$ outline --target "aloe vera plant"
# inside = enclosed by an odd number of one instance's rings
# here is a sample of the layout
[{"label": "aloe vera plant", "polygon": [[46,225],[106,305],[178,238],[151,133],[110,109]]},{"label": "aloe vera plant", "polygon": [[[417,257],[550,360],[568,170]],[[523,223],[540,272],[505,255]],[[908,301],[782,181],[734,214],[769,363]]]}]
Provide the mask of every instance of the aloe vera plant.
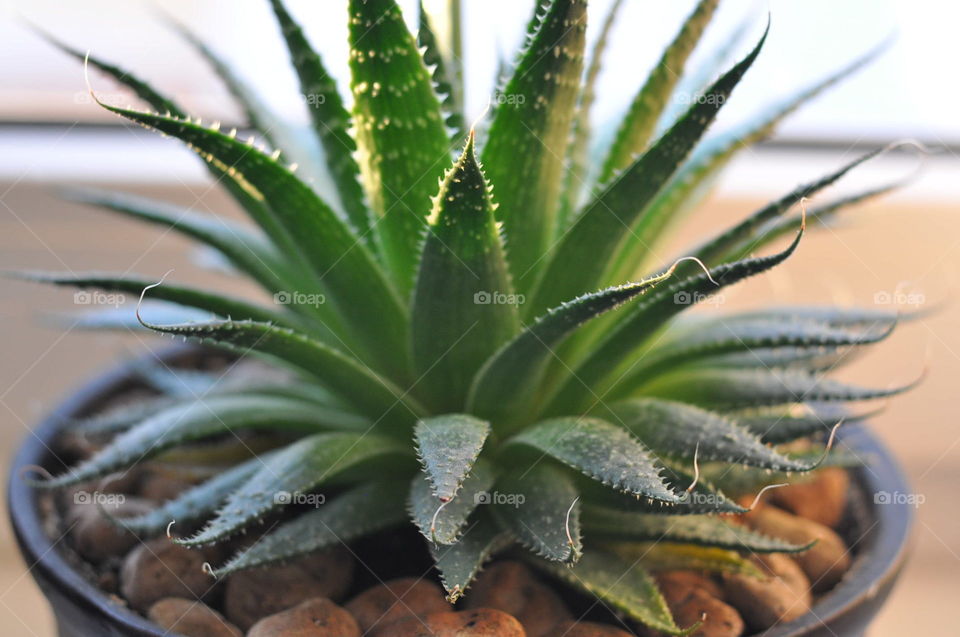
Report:
[{"label": "aloe vera plant", "polygon": [[[659,563],[738,570],[751,568],[738,552],[793,552],[805,549],[728,523],[720,515],[745,511],[722,492],[726,476],[763,483],[768,472],[808,472],[818,467],[825,436],[839,420],[858,418],[843,403],[892,395],[906,388],[871,390],[825,378],[859,349],[887,338],[897,322],[897,313],[833,308],[772,308],[748,313],[681,317],[683,311],[727,286],[780,265],[797,251],[806,226],[797,208],[875,153],[801,186],[666,263],[659,263],[663,236],[695,204],[738,149],[763,138],[793,109],[864,64],[861,59],[727,133],[707,133],[718,112],[761,52],[767,33],[713,81],[694,85],[688,109],[673,108],[695,81],[716,71],[687,69],[687,60],[716,10],[717,0],[701,0],[644,83],[598,163],[589,161],[591,104],[611,14],[593,52],[586,54],[586,0],[539,1],[522,48],[494,98],[484,135],[465,129],[459,23],[442,33],[422,8],[416,37],[393,0],[349,0],[351,107],[281,0],[270,1],[311,115],[306,132],[278,119],[214,52],[189,33],[183,34],[221,75],[247,115],[251,139],[207,125],[125,70],[90,55],[88,64],[125,85],[149,107],[148,111],[97,102],[120,117],[186,143],[253,221],[245,226],[116,191],[71,190],[67,197],[157,225],[210,247],[275,300],[271,305],[142,277],[102,274],[25,274],[45,282],[137,294],[168,304],[162,321],[146,305],[133,316],[93,316],[85,324],[103,327],[133,324],[273,361],[294,371],[296,382],[220,387],[208,378],[200,393],[173,391],[155,402],[98,417],[77,427],[114,436],[100,452],[40,486],[61,487],[114,472],[165,450],[246,430],[276,432],[274,450],[238,464],[145,515],[117,521],[142,534],[161,534],[172,519],[200,530],[175,541],[193,548],[230,538],[311,491],[331,492],[328,503],[278,524],[261,540],[212,569],[219,577],[410,523],[423,532],[450,600],[464,595],[481,566],[492,554],[509,550],[655,630],[681,634],[646,568]],[[806,222],[825,222],[843,207],[887,190],[880,188],[810,209]],[[624,545],[660,541],[685,550],[648,547],[636,561]],[[798,457],[778,445],[812,439],[812,451]],[[310,179],[324,173],[334,188],[320,193]],[[753,256],[792,231],[787,245]]]}]

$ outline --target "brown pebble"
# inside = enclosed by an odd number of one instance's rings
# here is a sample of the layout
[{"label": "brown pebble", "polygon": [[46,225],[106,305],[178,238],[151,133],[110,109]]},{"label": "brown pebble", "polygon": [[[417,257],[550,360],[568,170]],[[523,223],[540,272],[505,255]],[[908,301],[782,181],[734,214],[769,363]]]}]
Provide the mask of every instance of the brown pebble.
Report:
[{"label": "brown pebble", "polygon": [[831,528],[836,528],[841,520],[846,507],[850,481],[848,471],[837,467],[829,467],[816,472],[812,480],[795,484],[779,489],[773,490],[770,494],[770,502],[797,516],[808,519]]},{"label": "brown pebble", "polygon": [[515,617],[523,626],[528,637],[545,637],[554,633],[554,628],[557,623],[573,617],[555,591],[538,580],[526,565],[515,561],[501,561],[491,565],[481,573],[465,596],[465,609],[490,608],[500,610]]},{"label": "brown pebble", "polygon": [[117,517],[129,517],[143,514],[154,508],[150,502],[136,498],[117,494],[94,493],[79,491],[75,495],[76,503],[69,508],[65,519],[73,548],[86,559],[94,563],[99,563],[111,557],[120,557],[132,548],[138,541],[137,537],[131,532],[125,530],[109,520],[104,513]]},{"label": "brown pebble", "polygon": [[692,633],[692,637],[738,637],[744,632],[744,622],[737,610],[723,601],[701,589],[693,589],[684,599],[670,605],[671,611],[678,626],[682,628],[687,628],[698,622],[702,622],[699,628]]},{"label": "brown pebble", "polygon": [[512,616],[496,609],[477,608],[458,612],[448,611],[434,613],[421,617],[409,617],[380,628],[371,633],[371,637],[526,637],[526,633],[518,620]]},{"label": "brown pebble", "polygon": [[228,619],[245,630],[262,618],[292,607],[308,599],[323,598],[338,600],[345,594],[352,580],[354,567],[352,556],[340,547],[298,558],[294,563],[242,571],[228,577],[225,582],[224,611]]},{"label": "brown pebble", "polygon": [[851,566],[851,558],[843,541],[837,533],[822,524],[793,515],[771,506],[765,506],[743,516],[745,523],[754,530],[800,545],[805,545],[816,540],[816,544],[806,551],[793,556],[811,582],[815,593],[831,589]]},{"label": "brown pebble", "polygon": [[724,574],[724,590],[728,601],[739,611],[743,618],[752,629],[763,630],[781,621],[789,621],[802,615],[810,609],[812,597],[808,580],[801,568],[788,556],[781,554],[756,555],[752,560],[767,577],[758,578],[742,574]]},{"label": "brown pebble", "polygon": [[452,611],[452,607],[445,599],[443,592],[438,585],[430,581],[416,578],[399,578],[368,589],[355,597],[343,606],[354,616],[364,633],[375,627],[379,630],[383,626],[408,618],[422,618],[432,613]]},{"label": "brown pebble", "polygon": [[216,581],[203,571],[203,563],[209,560],[203,551],[182,547],[163,537],[140,544],[125,557],[121,570],[121,593],[132,607],[144,611],[157,601],[167,597],[181,597],[189,599],[200,599],[213,588]]},{"label": "brown pebble", "polygon": [[243,637],[243,633],[235,626],[227,621],[222,615],[201,602],[181,598],[170,597],[161,600],[153,604],[148,611],[148,617],[162,628],[173,633],[187,637]]},{"label": "brown pebble", "polygon": [[630,633],[614,625],[581,621],[565,621],[555,625],[553,635],[568,637],[633,637]]},{"label": "brown pebble", "polygon": [[356,621],[352,615],[326,598],[314,598],[305,601],[296,606],[261,619],[248,631],[246,637],[361,637],[362,633]]}]

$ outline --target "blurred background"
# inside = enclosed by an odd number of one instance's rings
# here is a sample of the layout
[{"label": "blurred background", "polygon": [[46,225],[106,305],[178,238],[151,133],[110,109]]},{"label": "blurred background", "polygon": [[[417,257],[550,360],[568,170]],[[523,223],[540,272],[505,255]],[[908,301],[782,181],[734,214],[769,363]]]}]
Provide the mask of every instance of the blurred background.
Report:
[{"label": "blurred background", "polygon": [[[914,175],[909,186],[850,212],[836,226],[810,234],[788,264],[729,291],[727,305],[701,311],[727,311],[741,305],[811,303],[870,306],[889,303],[896,290],[909,290],[908,304],[922,309],[951,299],[960,262],[960,161],[955,153],[960,146],[960,84],[954,81],[960,43],[955,33],[960,7],[934,0],[769,0],[726,0],[697,55],[702,56],[749,17],[745,49],[760,35],[768,11],[773,24],[764,52],[721,115],[714,129],[728,127],[887,40],[890,46],[871,66],[801,110],[769,141],[741,153],[704,206],[675,240],[678,250],[695,236],[744,216],[766,200],[833,169],[862,152],[905,137],[918,140],[931,150],[924,160],[911,152],[889,153],[853,173],[835,192],[851,191]],[[66,183],[107,186],[164,198],[200,211],[235,216],[236,212],[193,155],[174,142],[126,125],[91,102],[80,65],[45,42],[27,24],[35,23],[77,48],[119,62],[210,121],[241,122],[240,113],[212,71],[162,22],[164,13],[188,25],[235,65],[279,113],[304,122],[307,113],[265,0],[192,0],[145,2],[124,0],[2,1],[0,41],[0,269],[105,270],[158,277],[175,266],[177,279],[253,293],[210,269],[211,259],[178,237],[57,200],[55,186]],[[912,380],[927,366],[930,376],[916,391],[894,400],[872,425],[903,462],[919,497],[912,562],[871,633],[875,637],[943,633],[944,614],[960,589],[960,522],[954,506],[960,475],[960,431],[951,399],[960,370],[960,306],[948,303],[940,311],[903,326],[885,346],[843,370],[843,378],[883,387]],[[71,292],[0,279],[2,354],[0,369],[0,461],[4,465],[31,428],[63,395],[112,363],[162,344],[147,334],[130,332],[120,336],[85,333],[68,319],[52,329],[50,315],[89,307]],[[609,46],[593,123],[601,136],[612,134],[620,115],[693,4],[692,0],[669,2],[627,0]],[[465,1],[468,117],[478,117],[486,106],[500,59],[510,59],[533,3],[514,0]],[[4,635],[53,635],[50,613],[17,551],[7,524],[0,525],[0,623]],[[288,0],[289,6],[346,90],[346,2]],[[126,104],[133,99],[109,80],[91,72],[91,83],[105,102]],[[611,2],[591,0],[591,37]],[[408,20],[416,16],[415,3],[402,1]],[[129,299],[119,307],[134,311]]]}]

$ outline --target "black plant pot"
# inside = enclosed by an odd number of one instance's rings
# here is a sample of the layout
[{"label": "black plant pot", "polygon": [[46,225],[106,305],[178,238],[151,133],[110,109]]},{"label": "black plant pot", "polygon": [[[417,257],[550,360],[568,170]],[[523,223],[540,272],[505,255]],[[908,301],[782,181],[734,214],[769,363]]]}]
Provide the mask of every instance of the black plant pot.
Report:
[{"label": "black plant pot", "polygon": [[[18,451],[9,476],[8,503],[12,523],[18,543],[31,573],[53,608],[61,637],[163,636],[167,633],[98,589],[69,564],[62,552],[62,543],[46,534],[40,509],[39,494],[19,477],[25,467],[38,465],[54,472],[65,469],[50,451],[64,423],[95,411],[107,397],[138,386],[133,364],[127,364],[95,379],[65,401],[35,429]],[[913,514],[912,507],[901,498],[887,497],[882,494],[904,494],[910,491],[900,469],[890,454],[868,430],[858,426],[848,426],[842,429],[842,442],[860,455],[870,458],[870,467],[854,470],[848,540],[855,543],[856,558],[851,569],[834,589],[818,600],[811,612],[795,620],[764,632],[768,637],[854,637],[862,635],[887,598],[905,562]],[[197,358],[196,348],[183,347],[170,350],[162,357],[169,365]]]}]

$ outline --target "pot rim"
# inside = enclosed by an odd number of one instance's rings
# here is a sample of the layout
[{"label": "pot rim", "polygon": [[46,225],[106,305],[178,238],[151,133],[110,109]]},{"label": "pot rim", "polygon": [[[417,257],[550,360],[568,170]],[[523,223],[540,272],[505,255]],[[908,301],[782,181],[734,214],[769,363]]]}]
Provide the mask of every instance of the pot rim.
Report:
[{"label": "pot rim", "polygon": [[[7,501],[10,519],[18,545],[32,575],[48,598],[52,588],[87,613],[105,623],[125,630],[125,634],[160,637],[167,633],[125,605],[113,600],[82,576],[56,548],[63,537],[52,539],[46,535],[38,505],[39,492],[19,477],[26,466],[47,466],[55,458],[50,445],[65,424],[77,415],[91,410],[108,395],[130,384],[141,361],[134,360],[117,366],[91,380],[58,404],[19,446],[8,476]],[[887,448],[862,425],[847,425],[837,433],[845,445],[871,457],[870,465],[852,469],[853,477],[865,494],[872,497],[868,503],[873,522],[858,542],[858,552],[850,570],[832,590],[817,600],[811,610],[793,621],[776,626],[763,633],[766,637],[788,637],[804,635],[845,620],[863,603],[887,596],[907,557],[914,512],[903,497],[883,504],[873,494],[909,493],[908,484],[902,470]],[[165,349],[157,356],[166,363],[175,363],[202,350],[188,344]]]}]

